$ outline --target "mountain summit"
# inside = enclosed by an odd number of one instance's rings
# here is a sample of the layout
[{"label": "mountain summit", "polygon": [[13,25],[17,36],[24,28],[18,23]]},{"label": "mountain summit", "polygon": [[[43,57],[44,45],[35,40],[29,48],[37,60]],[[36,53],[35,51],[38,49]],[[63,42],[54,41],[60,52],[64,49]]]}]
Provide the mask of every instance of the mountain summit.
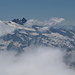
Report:
[{"label": "mountain summit", "polygon": [[28,21],[24,18],[21,19],[14,19],[11,21],[19,24],[22,25]]}]

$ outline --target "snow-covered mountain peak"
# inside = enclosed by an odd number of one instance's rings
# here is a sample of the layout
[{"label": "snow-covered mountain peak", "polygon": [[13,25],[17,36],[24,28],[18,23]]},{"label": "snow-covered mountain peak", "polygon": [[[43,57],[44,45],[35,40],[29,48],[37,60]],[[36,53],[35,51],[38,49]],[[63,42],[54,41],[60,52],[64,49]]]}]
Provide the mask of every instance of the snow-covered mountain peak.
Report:
[{"label": "snow-covered mountain peak", "polygon": [[[48,22],[45,23],[49,25],[47,25],[43,24],[46,22],[40,22],[32,20],[30,22],[30,20],[23,25],[19,24],[15,22],[9,21],[0,21],[0,50],[15,50],[20,53],[20,52],[28,50],[29,47],[33,47],[37,45],[38,47],[39,45],[48,46],[54,48],[58,48],[65,49],[68,53],[70,50],[70,52],[75,50],[75,26],[73,25],[51,25],[49,24],[54,24],[59,23],[63,20],[65,20],[61,18],[61,19],[54,18],[56,19],[51,20],[53,21],[51,22],[46,23]],[[75,66],[75,62],[73,62],[74,64],[69,63],[70,65],[74,66]]]}]

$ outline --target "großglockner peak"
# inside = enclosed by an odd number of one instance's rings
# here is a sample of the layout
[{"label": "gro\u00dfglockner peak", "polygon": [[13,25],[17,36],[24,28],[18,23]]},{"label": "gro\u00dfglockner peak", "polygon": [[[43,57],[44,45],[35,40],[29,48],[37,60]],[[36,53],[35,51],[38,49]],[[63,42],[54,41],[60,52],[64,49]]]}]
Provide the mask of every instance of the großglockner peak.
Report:
[{"label": "gro\u00dfglockner peak", "polygon": [[[66,60],[68,60],[69,56],[72,56],[69,54],[68,53],[69,52],[75,51],[75,26],[73,25],[60,25],[50,26],[47,30],[43,31],[40,30],[47,28],[47,27],[40,25],[32,25],[32,27],[29,27],[25,26],[25,23],[28,21],[24,18],[22,19],[15,19],[11,21],[0,21],[0,50],[9,50],[7,51],[15,50],[19,52],[19,53],[23,51],[27,51],[31,45],[31,47],[33,47],[37,45],[37,46],[41,45],[48,46],[54,48],[61,48],[67,51],[67,53],[66,57],[65,55]],[[75,66],[75,62],[74,61],[68,64],[71,64],[69,65]]]},{"label": "gro\u00dfglockner peak", "polygon": [[24,18],[20,19],[14,19],[11,21],[17,23],[21,25],[25,24],[25,23],[28,21]]}]

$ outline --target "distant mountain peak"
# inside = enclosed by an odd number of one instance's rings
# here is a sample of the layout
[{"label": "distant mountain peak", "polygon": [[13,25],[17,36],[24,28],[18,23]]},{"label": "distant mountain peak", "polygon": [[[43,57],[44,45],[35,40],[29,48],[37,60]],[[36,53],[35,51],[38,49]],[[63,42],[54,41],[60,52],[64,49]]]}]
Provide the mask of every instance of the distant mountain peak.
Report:
[{"label": "distant mountain peak", "polygon": [[25,25],[23,24],[27,22],[28,21],[24,18],[20,19],[14,19],[11,21],[17,23],[21,25]]}]

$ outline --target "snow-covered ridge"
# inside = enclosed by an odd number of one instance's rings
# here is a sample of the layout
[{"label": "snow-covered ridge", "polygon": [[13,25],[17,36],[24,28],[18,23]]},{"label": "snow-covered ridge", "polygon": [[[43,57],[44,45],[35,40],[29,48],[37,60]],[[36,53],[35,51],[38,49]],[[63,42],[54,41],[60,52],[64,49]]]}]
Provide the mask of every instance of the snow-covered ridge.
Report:
[{"label": "snow-covered ridge", "polygon": [[[43,22],[43,21],[38,21],[39,20],[31,19],[29,20],[28,21],[24,18],[23,19],[14,19],[12,21],[0,21],[0,36],[2,36],[7,34],[10,34],[13,33],[16,29],[25,29],[25,30],[29,30],[29,31],[37,31],[34,28],[32,28],[33,25],[40,25],[40,26],[44,26],[42,28],[38,28],[38,31],[45,31],[45,30],[48,30],[49,27],[49,25],[55,25],[59,23],[60,23],[65,20],[63,18],[57,18],[56,17],[49,20],[48,21],[45,21]],[[47,24],[48,26],[46,26]],[[45,27],[44,27],[45,26]]]},{"label": "snow-covered ridge", "polygon": [[11,22],[7,21],[0,21],[0,36],[7,35],[5,34],[11,33],[17,29],[18,25],[18,24],[15,23],[10,21]]},{"label": "snow-covered ridge", "polygon": [[[62,19],[63,18],[59,19],[56,18],[52,20],[52,25],[49,25],[47,22],[48,26],[47,24],[46,26],[43,21],[42,24],[44,24],[44,25],[42,25],[38,22],[40,25],[37,25],[36,21],[34,24],[34,22],[30,22],[28,26],[27,23],[23,25],[10,21],[0,21],[0,50],[15,50],[19,52],[19,53],[23,51],[27,51],[30,46],[32,48],[37,45],[38,46],[40,45],[47,46],[51,47],[57,49],[55,48],[60,48],[64,50],[66,50],[67,53],[72,52],[70,51],[75,51],[75,26],[73,25],[53,25],[59,23],[64,20]],[[72,68],[74,66],[75,68],[75,61],[73,61],[70,63],[69,61],[68,66],[69,64]],[[68,59],[67,57],[66,60],[70,59],[71,55],[70,57],[70,54],[67,54],[68,56],[67,55]]]},{"label": "snow-covered ridge", "polygon": [[31,31],[35,31],[35,29],[26,27],[24,26],[11,21],[0,21],[0,36],[4,36],[3,35],[14,33],[13,32],[18,29],[23,29]]}]

